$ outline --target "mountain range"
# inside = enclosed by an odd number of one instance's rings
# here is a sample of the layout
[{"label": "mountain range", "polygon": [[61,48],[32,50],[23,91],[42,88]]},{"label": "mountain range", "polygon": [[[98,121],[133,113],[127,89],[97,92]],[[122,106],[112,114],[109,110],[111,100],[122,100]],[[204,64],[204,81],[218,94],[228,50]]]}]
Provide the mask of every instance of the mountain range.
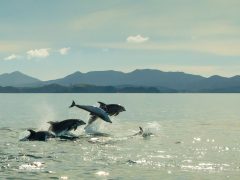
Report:
[{"label": "mountain range", "polygon": [[[123,88],[125,92],[134,90],[141,88],[141,92],[150,88],[156,88],[150,90],[156,93],[156,89],[160,92],[240,92],[240,76],[235,76],[229,78],[215,75],[207,78],[202,76],[184,73],[185,72],[166,72],[158,70],[150,69],[143,69],[141,70],[137,70],[127,73],[116,71],[92,71],[87,73],[75,72],[65,77],[53,80],[43,81],[40,80],[17,71],[10,73],[5,73],[0,75],[0,85],[3,89],[3,87],[10,86],[16,88],[28,88],[28,90],[32,88],[39,88],[50,87],[54,89],[53,84],[58,85],[54,88],[66,87],[85,87],[91,88],[104,87],[111,87],[116,88],[113,92],[121,92]],[[101,92],[105,91],[101,88]],[[70,92],[72,92],[72,89],[68,90]]]}]

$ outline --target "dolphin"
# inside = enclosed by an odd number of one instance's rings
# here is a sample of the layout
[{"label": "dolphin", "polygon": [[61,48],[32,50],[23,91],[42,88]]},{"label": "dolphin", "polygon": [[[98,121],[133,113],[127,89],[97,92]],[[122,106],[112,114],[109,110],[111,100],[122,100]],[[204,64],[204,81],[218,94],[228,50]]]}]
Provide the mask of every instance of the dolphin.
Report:
[{"label": "dolphin", "polygon": [[51,133],[47,131],[35,131],[31,129],[28,129],[28,130],[30,133],[30,135],[23,139],[21,139],[21,141],[25,140],[34,141],[45,141],[49,138],[56,138],[54,137],[56,136]]},{"label": "dolphin", "polygon": [[116,116],[121,112],[126,111],[126,109],[122,106],[119,104],[106,104],[102,102],[99,101],[98,103],[101,105],[99,107],[104,110],[109,114],[107,115],[114,116],[112,115]]},{"label": "dolphin", "polygon": [[[104,110],[109,116],[116,116],[121,112],[126,111],[126,109],[122,106],[119,104],[106,104],[102,102],[98,101],[100,102],[98,102],[100,106],[98,107]],[[88,125],[94,122],[98,117],[95,115],[91,115],[91,117],[89,119]]]},{"label": "dolphin", "polygon": [[150,132],[144,132],[142,127],[139,127],[139,129],[140,129],[138,133],[136,133],[133,135],[131,136],[135,136],[139,135],[145,138],[150,137],[148,136],[153,136],[154,134]]},{"label": "dolphin", "polygon": [[59,122],[57,121],[55,122],[51,121],[47,122],[50,124],[49,131],[53,132],[56,136],[60,136],[65,134],[70,131],[73,130],[75,131],[76,130],[78,126],[84,125],[87,124],[83,121],[79,119],[67,119]]},{"label": "dolphin", "polygon": [[[87,111],[90,112],[90,115],[98,117],[107,122],[112,123],[112,122],[109,117],[107,113],[102,109],[98,107],[83,105],[78,105],[73,101],[71,105],[70,104],[69,108],[76,107],[78,107],[79,108]],[[94,121],[96,120],[93,120],[92,122],[91,117],[88,123],[88,125],[92,123]]]}]

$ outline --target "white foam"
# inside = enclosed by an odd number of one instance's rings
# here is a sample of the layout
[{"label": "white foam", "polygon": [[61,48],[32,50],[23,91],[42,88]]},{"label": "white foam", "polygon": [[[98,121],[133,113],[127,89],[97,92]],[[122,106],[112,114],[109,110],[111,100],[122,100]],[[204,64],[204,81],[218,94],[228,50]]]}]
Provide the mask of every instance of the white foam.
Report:
[{"label": "white foam", "polygon": [[66,176],[62,176],[58,179],[67,180],[69,178]]},{"label": "white foam", "polygon": [[193,139],[196,141],[201,141],[201,138],[199,137],[194,137]]},{"label": "white foam", "polygon": [[22,170],[39,170],[43,169],[43,165],[46,163],[40,162],[32,162],[34,163],[27,164],[23,164],[19,166],[19,169]]},{"label": "white foam", "polygon": [[149,157],[156,158],[161,158],[165,159],[174,158],[170,155],[158,155],[154,156],[150,155]]},{"label": "white foam", "polygon": [[110,174],[107,172],[103,171],[100,171],[96,172],[96,175],[101,176],[108,176]]},{"label": "white foam", "polygon": [[159,132],[161,128],[161,125],[157,122],[154,121],[154,122],[147,123],[147,125],[144,129],[145,132],[150,132],[154,134],[158,134],[156,133]]},{"label": "white foam", "polygon": [[192,160],[183,160],[182,162],[192,163]]},{"label": "white foam", "polygon": [[197,165],[182,165],[181,168],[185,170],[189,169],[194,170],[210,171],[220,171],[218,170],[222,171],[224,170],[224,166],[225,167],[231,166],[227,164],[220,164],[212,163],[206,162],[208,163],[200,163]]},{"label": "white foam", "polygon": [[225,147],[225,151],[228,151],[229,149],[229,147]]},{"label": "white foam", "polygon": [[93,142],[99,142],[99,138],[92,138],[88,141]]}]

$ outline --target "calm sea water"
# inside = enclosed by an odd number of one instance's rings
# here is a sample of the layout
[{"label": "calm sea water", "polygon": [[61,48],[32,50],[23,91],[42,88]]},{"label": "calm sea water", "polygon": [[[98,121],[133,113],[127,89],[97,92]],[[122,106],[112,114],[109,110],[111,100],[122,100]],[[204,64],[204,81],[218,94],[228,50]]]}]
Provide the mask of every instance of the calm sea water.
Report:
[{"label": "calm sea water", "polygon": [[[0,179],[184,179],[239,179],[240,175],[240,94],[0,94]],[[113,123],[111,124],[98,120],[91,128],[95,131],[109,134],[109,137],[92,137],[87,135],[82,126],[74,133],[83,137],[75,141],[62,141],[54,139],[46,142],[20,142],[18,138],[25,137],[27,128],[34,128],[45,131],[48,127],[47,121],[62,120],[69,118],[80,118],[87,122],[89,117],[87,112],[76,108],[68,109],[73,99],[79,104],[96,105],[97,100],[109,103],[119,103],[125,107],[127,111],[112,119]],[[132,137],[131,135],[137,132],[140,125],[146,132],[150,132],[155,135],[147,138],[140,136]]]}]

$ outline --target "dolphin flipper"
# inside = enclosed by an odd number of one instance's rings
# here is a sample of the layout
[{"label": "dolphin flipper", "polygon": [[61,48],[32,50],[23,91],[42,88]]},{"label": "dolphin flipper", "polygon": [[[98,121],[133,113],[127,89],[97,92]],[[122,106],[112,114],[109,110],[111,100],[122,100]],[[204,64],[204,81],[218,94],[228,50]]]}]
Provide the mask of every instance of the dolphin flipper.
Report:
[{"label": "dolphin flipper", "polygon": [[118,112],[117,112],[113,115],[116,116],[120,113]]},{"label": "dolphin flipper", "polygon": [[92,115],[89,120],[88,123],[88,125],[92,124],[98,117],[96,115]]},{"label": "dolphin flipper", "polygon": [[95,115],[91,115],[88,122],[87,126],[84,127],[84,129],[87,129],[93,122],[97,120],[98,117]]}]

